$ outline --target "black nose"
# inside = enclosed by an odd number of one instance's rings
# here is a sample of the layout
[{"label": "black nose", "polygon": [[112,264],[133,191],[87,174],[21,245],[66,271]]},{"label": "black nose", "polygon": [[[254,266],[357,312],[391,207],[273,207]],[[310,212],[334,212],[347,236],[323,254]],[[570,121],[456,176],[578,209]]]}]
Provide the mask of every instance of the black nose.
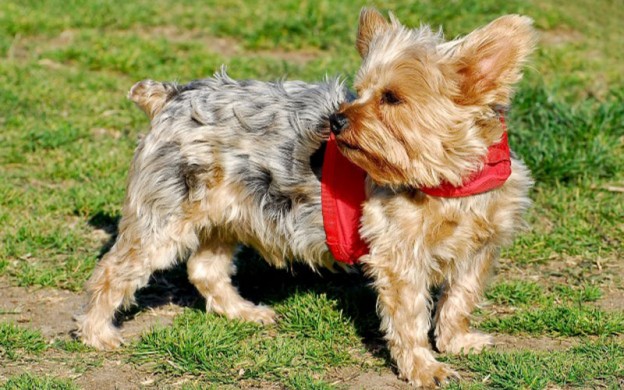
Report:
[{"label": "black nose", "polygon": [[346,116],[340,113],[336,113],[329,116],[330,124],[331,131],[336,135],[339,135],[344,129],[347,125],[348,124],[348,120]]}]

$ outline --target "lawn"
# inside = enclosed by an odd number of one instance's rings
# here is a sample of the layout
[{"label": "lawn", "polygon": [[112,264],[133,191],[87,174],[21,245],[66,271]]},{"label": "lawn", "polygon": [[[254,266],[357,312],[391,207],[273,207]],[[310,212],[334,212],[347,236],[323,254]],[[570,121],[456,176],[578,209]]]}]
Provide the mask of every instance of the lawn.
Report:
[{"label": "lawn", "polygon": [[[361,2],[275,0],[262,5],[250,0],[177,1],[59,0],[3,0],[0,4],[0,326],[0,389],[191,388],[285,388],[304,389],[405,387],[396,377],[378,327],[374,294],[360,274],[316,274],[296,265],[290,272],[270,269],[248,248],[238,254],[239,273],[236,280],[244,297],[272,305],[281,317],[275,325],[265,327],[231,321],[204,312],[202,300],[186,280],[184,265],[156,276],[138,296],[138,306],[121,316],[128,344],[118,351],[102,353],[85,347],[71,338],[72,319],[83,303],[82,285],[114,237],[124,193],[126,174],[138,137],[148,131],[148,119],[124,97],[131,86],[141,78],[187,81],[212,75],[223,63],[234,78],[319,80],[327,75],[341,75],[349,84],[360,63],[353,41]],[[624,384],[624,171],[624,8],[616,0],[462,0],[444,1],[374,1],[378,8],[394,12],[404,24],[443,26],[447,37],[464,34],[506,12],[530,15],[540,32],[540,43],[518,91],[509,116],[511,146],[531,168],[537,183],[531,195],[535,203],[528,216],[530,226],[503,255],[483,306],[475,315],[475,326],[494,335],[498,346],[479,355],[438,357],[458,368],[463,378],[450,388],[621,388]]]}]

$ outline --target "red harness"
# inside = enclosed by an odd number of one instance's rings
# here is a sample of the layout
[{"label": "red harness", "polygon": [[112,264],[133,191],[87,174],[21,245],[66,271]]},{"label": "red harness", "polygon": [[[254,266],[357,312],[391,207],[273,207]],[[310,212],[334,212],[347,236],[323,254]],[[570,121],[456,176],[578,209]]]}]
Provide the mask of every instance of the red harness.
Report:
[{"label": "red harness", "polygon": [[[366,200],[365,187],[366,172],[342,155],[337,147],[334,135],[330,134],[325,153],[322,171],[321,182],[322,211],[327,245],[336,260],[347,264],[355,264],[361,256],[369,253],[369,248],[359,235],[359,229],[362,213],[362,204]],[[511,174],[511,163],[506,126],[503,115],[499,115],[504,131],[500,142],[489,147],[484,163],[483,169],[469,176],[461,186],[454,186],[448,183],[444,183],[437,187],[431,187],[419,188],[427,195],[439,197],[464,197],[483,193],[502,186]]]}]

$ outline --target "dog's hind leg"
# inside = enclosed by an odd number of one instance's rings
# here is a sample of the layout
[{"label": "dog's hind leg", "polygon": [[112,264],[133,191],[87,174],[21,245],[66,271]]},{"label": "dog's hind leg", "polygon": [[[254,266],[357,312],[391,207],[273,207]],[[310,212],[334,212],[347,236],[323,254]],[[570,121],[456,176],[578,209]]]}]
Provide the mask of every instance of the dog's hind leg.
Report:
[{"label": "dog's hind leg", "polygon": [[142,229],[137,228],[134,218],[123,218],[120,224],[120,233],[114,246],[97,265],[87,284],[89,299],[83,314],[77,316],[78,334],[85,344],[101,349],[110,349],[119,346],[123,341],[119,330],[113,323],[115,313],[121,306],[132,303],[136,290],[146,285],[150,276],[154,271],[168,268],[174,264],[181,251],[193,249],[193,244],[197,245],[196,234],[188,229],[169,225],[168,228],[172,230],[166,234],[147,233]]},{"label": "dog's hind leg", "polygon": [[236,244],[235,240],[226,240],[215,235],[211,235],[201,239],[200,248],[188,261],[188,271],[189,279],[206,299],[206,310],[215,312],[231,319],[238,319],[266,324],[274,322],[275,312],[266,306],[256,305],[244,299],[238,292],[231,282],[231,276],[235,271],[233,257]]}]

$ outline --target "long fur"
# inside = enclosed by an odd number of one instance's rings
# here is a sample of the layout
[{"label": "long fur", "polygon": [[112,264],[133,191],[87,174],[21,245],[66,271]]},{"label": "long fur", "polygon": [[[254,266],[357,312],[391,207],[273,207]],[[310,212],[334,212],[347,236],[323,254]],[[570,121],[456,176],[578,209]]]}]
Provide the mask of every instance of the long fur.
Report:
[{"label": "long fur", "polygon": [[416,386],[433,387],[457,374],[434,358],[427,335],[431,326],[431,287],[440,286],[442,291],[435,313],[434,333],[437,350],[450,353],[477,352],[492,342],[489,336],[469,330],[470,313],[479,302],[492,267],[504,245],[508,245],[523,224],[522,215],[530,204],[527,194],[532,184],[529,172],[520,160],[512,159],[512,175],[502,187],[486,193],[460,198],[439,198],[426,195],[417,188],[447,182],[458,184],[480,167],[488,147],[499,140],[504,131],[495,110],[509,105],[514,83],[520,79],[523,62],[534,44],[530,19],[517,16],[505,16],[463,38],[448,42],[427,27],[408,29],[391,16],[391,23],[373,9],[362,11],[357,46],[364,60],[355,82],[357,99],[336,79],[314,84],[294,81],[274,83],[232,80],[223,71],[210,78],[183,85],[146,80],[135,85],[128,96],[151,118],[151,131],[138,145],[130,170],[117,242],[96,267],[88,283],[89,301],[78,325],[83,342],[102,349],[120,345],[121,335],[111,322],[118,307],[131,302],[136,290],[146,284],[151,273],[188,256],[189,278],[206,299],[208,309],[226,316],[264,323],[274,322],[275,314],[270,308],[245,301],[231,284],[233,251],[239,242],[254,246],[271,265],[284,268],[289,260],[303,261],[313,268],[332,267],[334,261],[326,245],[321,209],[320,176],[325,141],[329,135],[328,117],[338,111],[349,123],[335,139],[345,155],[368,172],[366,201],[363,205],[361,233],[371,252],[360,259],[378,293],[382,329],[401,376]]}]

